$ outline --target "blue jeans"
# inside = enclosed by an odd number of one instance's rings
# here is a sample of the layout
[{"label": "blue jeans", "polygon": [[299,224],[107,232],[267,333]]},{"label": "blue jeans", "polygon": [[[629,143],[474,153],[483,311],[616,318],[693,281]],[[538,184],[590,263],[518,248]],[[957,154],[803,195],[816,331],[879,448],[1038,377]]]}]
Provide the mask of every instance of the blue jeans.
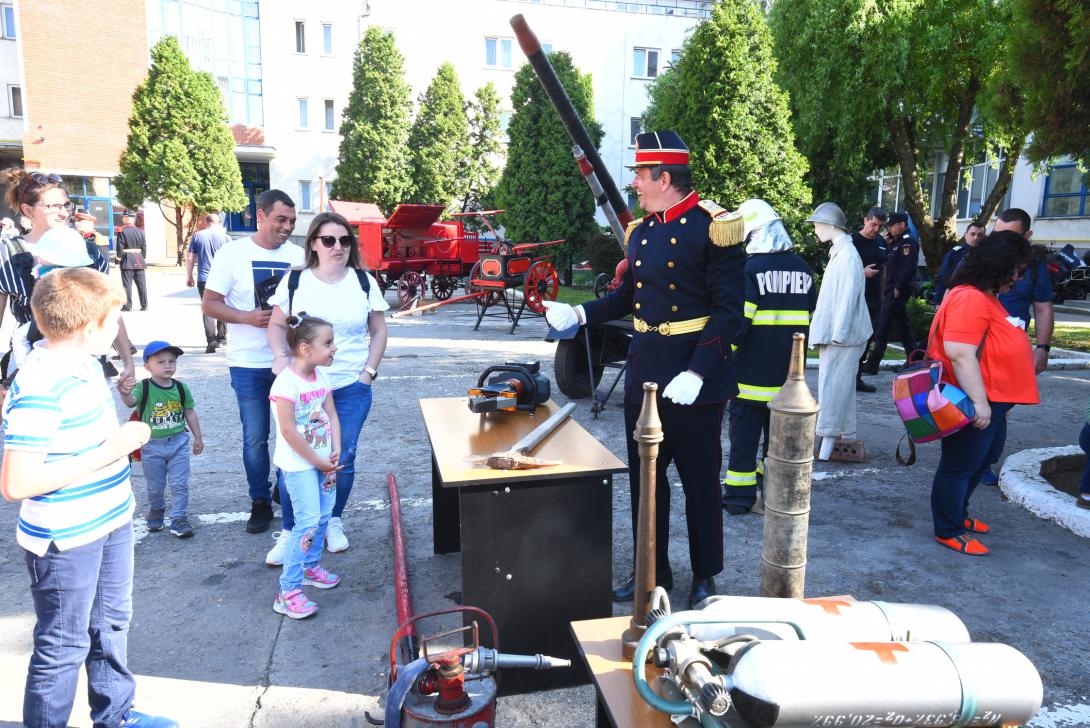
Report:
[{"label": "blue jeans", "polygon": [[165,510],[165,490],[168,484],[171,491],[171,506],[169,517],[171,521],[188,516],[188,506],[190,467],[190,435],[184,431],[167,437],[150,439],[141,449],[141,460],[146,483],[150,510]]},{"label": "blue jeans", "polygon": [[34,628],[34,649],[29,666],[23,702],[23,722],[31,728],[64,728],[72,711],[80,666],[86,664],[91,719],[96,727],[118,726],[133,703],[136,681],[127,667],[127,640],[132,611],[133,554],[134,542],[131,521],[96,541],[60,552],[53,543],[42,558],[25,551],[26,565],[31,578],[31,590],[37,621]]},{"label": "blue jeans", "polygon": [[958,432],[941,440],[941,456],[933,482],[931,500],[935,535],[940,538],[951,538],[965,532],[964,522],[968,513],[968,502],[982,475],[998,460],[1004,446],[1007,426],[1006,415],[1014,405],[1007,403],[991,403],[991,420],[988,426],[982,430],[969,425]]},{"label": "blue jeans", "polygon": [[231,384],[236,394],[243,433],[243,461],[249,488],[249,495],[252,501],[271,501],[269,448],[268,443],[270,432],[270,389],[275,378],[270,368],[230,367]]},{"label": "blue jeans", "polygon": [[283,486],[290,495],[294,508],[295,522],[292,528],[284,558],[280,584],[281,594],[301,587],[304,568],[310,568],[318,564],[323,550],[326,530],[336,495],[336,485],[325,485],[326,475],[314,468],[302,471],[283,471]]},{"label": "blue jeans", "polygon": [[1080,493],[1086,494],[1090,494],[1090,424],[1084,424],[1079,437],[1079,444],[1082,449],[1088,456],[1087,464],[1085,465],[1080,482]]},{"label": "blue jeans", "polygon": [[[332,513],[333,517],[340,518],[353,486],[355,469],[354,464],[360,433],[369,413],[372,403],[372,386],[358,381],[334,390],[332,396],[339,421],[341,436],[341,455],[339,463],[345,467],[337,473],[337,497]],[[294,523],[291,503],[285,489],[281,486],[282,527],[286,530],[292,530]]]}]

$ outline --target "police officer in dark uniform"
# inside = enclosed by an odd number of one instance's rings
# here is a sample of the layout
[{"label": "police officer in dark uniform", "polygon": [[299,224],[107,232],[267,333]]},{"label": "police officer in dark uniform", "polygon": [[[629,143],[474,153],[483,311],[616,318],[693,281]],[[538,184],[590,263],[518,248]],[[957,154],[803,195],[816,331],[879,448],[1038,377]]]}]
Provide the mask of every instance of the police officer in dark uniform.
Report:
[{"label": "police officer in dark uniform", "polygon": [[[870,208],[864,216],[861,230],[852,233],[852,241],[864,267],[865,283],[865,299],[873,331],[877,331],[882,302],[881,274],[887,257],[886,239],[879,233],[888,221],[888,214],[883,208],[876,206]],[[856,385],[856,392],[872,393],[876,391],[876,387],[865,382],[862,378],[869,347],[873,344],[874,338],[872,334],[860,359]]]},{"label": "police officer in dark uniform", "polygon": [[[732,349],[742,318],[744,252],[741,217],[701,198],[691,189],[688,148],[674,131],[638,134],[633,185],[648,216],[629,225],[625,242],[627,268],[619,288],[605,297],[575,308],[561,303],[547,303],[549,324],[563,330],[579,323],[599,323],[633,314],[635,332],[628,353],[625,389],[625,431],[627,438],[633,529],[635,534],[640,480],[638,448],[632,437],[643,396],[643,382],[659,384],[658,406],[664,434],[657,461],[656,490],[657,584],[672,589],[672,574],[668,557],[670,497],[666,468],[672,461],[678,470],[685,496],[692,582],[690,606],[715,593],[714,576],[723,569],[723,536],[719,478],[722,466],[721,427],[725,402],[737,394]],[[616,602],[633,599],[635,578],[630,578],[612,592]]]},{"label": "police officer in dark uniform", "polygon": [[889,238],[884,295],[878,326],[874,333],[874,348],[862,372],[870,374],[877,373],[890,337],[896,330],[907,355],[918,348],[907,314],[907,302],[915,290],[919,252],[919,242],[907,231],[908,215],[902,211],[889,214],[888,228]]},{"label": "police officer in dark uniform", "polygon": [[[756,505],[758,478],[763,472],[763,456],[767,454],[770,413],[768,404],[786,381],[795,332],[808,335],[810,317],[816,305],[817,292],[809,265],[792,250],[793,244],[779,216],[766,201],[754,199],[742,203],[737,211],[743,215],[746,250],[744,318],[737,339],[736,364],[739,393],[729,406],[730,451],[726,474],[723,479],[723,509],[733,515],[744,515]],[[763,452],[759,462],[758,453],[762,432],[764,436]]]},{"label": "police officer in dark uniform", "polygon": [[941,304],[950,282],[970,249],[976,246],[985,236],[985,226],[978,220],[974,219],[967,227],[965,234],[962,240],[945,255],[939,270],[936,276],[930,302],[936,305]]}]

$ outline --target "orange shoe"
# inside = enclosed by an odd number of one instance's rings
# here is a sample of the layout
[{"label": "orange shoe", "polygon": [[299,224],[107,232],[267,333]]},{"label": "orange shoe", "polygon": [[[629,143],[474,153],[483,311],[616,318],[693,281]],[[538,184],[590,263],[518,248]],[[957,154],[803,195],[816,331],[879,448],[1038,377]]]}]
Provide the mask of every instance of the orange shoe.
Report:
[{"label": "orange shoe", "polygon": [[964,522],[964,527],[969,531],[975,533],[985,534],[990,532],[990,527],[985,523],[975,518],[967,517]]},{"label": "orange shoe", "polygon": [[989,549],[977,540],[969,537],[965,534],[961,534],[951,538],[935,538],[939,543],[954,550],[971,555],[984,555],[989,553]]}]

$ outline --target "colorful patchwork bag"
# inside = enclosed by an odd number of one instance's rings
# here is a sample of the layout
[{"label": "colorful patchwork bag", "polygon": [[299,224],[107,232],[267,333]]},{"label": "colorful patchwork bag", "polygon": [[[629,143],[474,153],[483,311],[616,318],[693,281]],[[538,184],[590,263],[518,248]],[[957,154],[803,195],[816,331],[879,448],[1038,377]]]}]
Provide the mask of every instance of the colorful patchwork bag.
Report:
[{"label": "colorful patchwork bag", "polygon": [[898,444],[895,456],[899,465],[910,465],[915,462],[916,456],[915,444],[930,442],[955,433],[969,425],[975,416],[975,408],[965,391],[955,385],[942,381],[943,366],[941,362],[924,358],[923,352],[913,352],[905,369],[894,378],[892,385],[892,397],[907,432],[905,437],[909,438],[909,454],[907,458],[900,454],[904,436]]}]

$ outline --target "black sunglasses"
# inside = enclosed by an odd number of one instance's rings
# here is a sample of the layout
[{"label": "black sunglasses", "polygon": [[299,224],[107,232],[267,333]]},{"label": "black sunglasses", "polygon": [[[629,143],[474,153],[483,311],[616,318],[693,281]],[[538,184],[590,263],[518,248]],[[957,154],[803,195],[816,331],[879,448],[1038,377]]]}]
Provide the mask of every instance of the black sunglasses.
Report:
[{"label": "black sunglasses", "polygon": [[336,236],[328,235],[321,236],[316,236],[316,239],[320,241],[326,249],[331,249],[335,244],[339,242],[342,248],[348,249],[352,247],[354,243],[352,236],[348,235],[342,236],[338,238]]},{"label": "black sunglasses", "polygon": [[39,185],[42,186],[49,184],[58,184],[62,182],[62,178],[58,175],[54,174],[46,174],[39,172],[31,172],[28,176]]}]

